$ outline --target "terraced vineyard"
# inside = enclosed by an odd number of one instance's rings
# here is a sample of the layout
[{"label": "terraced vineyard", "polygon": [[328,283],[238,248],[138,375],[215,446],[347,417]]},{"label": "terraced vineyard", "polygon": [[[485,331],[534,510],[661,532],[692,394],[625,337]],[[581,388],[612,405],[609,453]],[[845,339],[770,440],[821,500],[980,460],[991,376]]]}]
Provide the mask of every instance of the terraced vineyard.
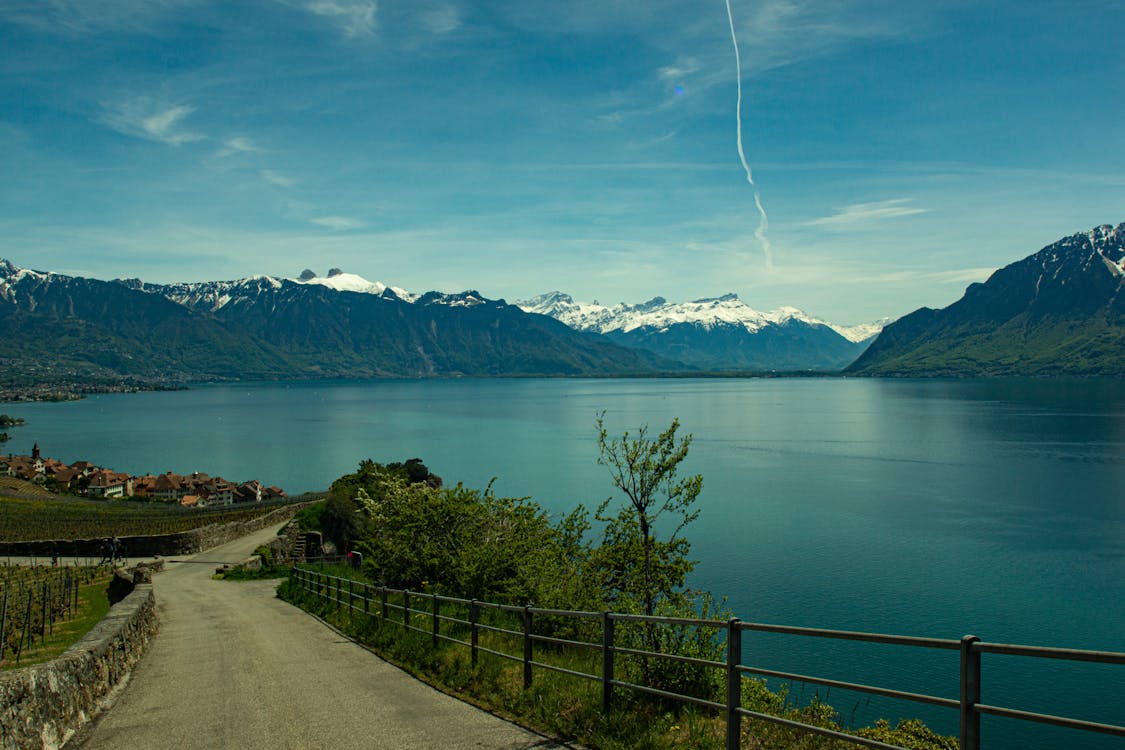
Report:
[{"label": "terraced vineyard", "polygon": [[51,657],[63,650],[84,634],[90,625],[100,619],[109,606],[104,593],[105,584],[113,570],[107,565],[65,566],[23,566],[1,565],[0,570],[0,668],[9,668]]},{"label": "terraced vineyard", "polygon": [[114,537],[147,536],[185,532],[211,524],[247,521],[276,509],[282,504],[268,503],[209,509],[184,509],[169,503],[90,500],[50,496],[41,498],[0,497],[0,542],[95,539]]}]

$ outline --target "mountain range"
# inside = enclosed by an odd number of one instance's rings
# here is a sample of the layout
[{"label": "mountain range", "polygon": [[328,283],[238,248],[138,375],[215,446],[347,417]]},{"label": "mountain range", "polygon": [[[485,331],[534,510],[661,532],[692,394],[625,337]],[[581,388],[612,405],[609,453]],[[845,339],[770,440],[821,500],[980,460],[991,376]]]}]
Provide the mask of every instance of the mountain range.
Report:
[{"label": "mountain range", "polygon": [[228,379],[545,375],[603,376],[716,371],[807,371],[886,376],[986,376],[1125,375],[1125,222],[1068,236],[970,286],[960,300],[941,310],[922,308],[890,324],[850,327],[834,325],[790,307],[759,313],[732,294],[676,304],[659,297],[640,304],[579,303],[565,293],[553,292],[513,304],[474,292],[416,294],[335,269],[322,277],[308,270],[295,279],[261,276],[222,282],[154,284],[135,279],[105,281],[25,269],[0,258],[0,384],[120,377],[179,382]]},{"label": "mountain range", "polygon": [[596,335],[579,332],[545,316],[531,315],[501,300],[489,300],[477,293],[411,295],[368,281],[364,292],[339,288],[361,283],[344,273],[294,280],[260,276],[235,281],[161,285],[135,280],[103,281],[23,269],[0,259],[0,361],[11,371],[34,377],[129,375],[178,381],[224,379],[492,375],[624,375],[680,368],[651,354],[623,347]]},{"label": "mountain range", "polygon": [[514,303],[526,311],[554,317],[577,330],[598,333],[615,342],[632,348],[646,350],[698,369],[717,371],[838,371],[853,362],[879,332],[884,322],[861,326],[839,326],[811,316],[794,307],[785,307],[769,312],[760,312],[747,305],[735,294],[678,303],[657,297],[640,304],[621,303],[613,306],[575,302],[570,295],[555,291]]},{"label": "mountain range", "polygon": [[1116,226],[1104,225],[1061,239],[1030,256],[995,271],[986,282],[970,285],[961,299],[944,309],[922,308],[887,326],[869,348],[847,369],[847,373],[892,376],[1119,376],[1125,374],[1125,222]]}]

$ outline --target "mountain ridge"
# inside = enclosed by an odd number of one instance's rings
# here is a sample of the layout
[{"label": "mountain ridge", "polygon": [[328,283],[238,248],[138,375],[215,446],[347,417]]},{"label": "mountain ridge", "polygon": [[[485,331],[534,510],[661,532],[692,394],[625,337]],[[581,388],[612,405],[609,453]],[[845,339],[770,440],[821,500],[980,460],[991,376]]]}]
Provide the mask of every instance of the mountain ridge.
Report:
[{"label": "mountain ridge", "polygon": [[845,371],[850,374],[902,376],[996,376],[1125,375],[1125,252],[1125,222],[1116,226],[1105,224],[1063,238],[1022,259],[995,271],[986,282],[969,285],[961,299],[943,309],[921,308],[888,325],[870,347]]},{"label": "mountain ridge", "polygon": [[749,307],[735,293],[677,303],[658,297],[636,304],[621,303],[612,306],[575,302],[570,294],[554,291],[514,303],[525,310],[554,317],[578,330],[596,332],[624,345],[651,350],[660,355],[706,369],[776,371],[838,371],[856,359],[880,327],[879,323],[862,326],[836,326],[793,307],[783,307],[764,313]]},{"label": "mountain ridge", "polygon": [[29,372],[61,367],[67,374],[136,375],[176,380],[350,377],[395,377],[652,374],[663,369],[683,369],[647,352],[638,352],[574,330],[552,319],[531,315],[503,301],[489,300],[473,290],[452,295],[433,291],[407,301],[387,287],[379,294],[337,290],[330,285],[259,276],[231,281],[160,285],[133,279],[104,281],[24,269],[0,259],[0,360]]}]

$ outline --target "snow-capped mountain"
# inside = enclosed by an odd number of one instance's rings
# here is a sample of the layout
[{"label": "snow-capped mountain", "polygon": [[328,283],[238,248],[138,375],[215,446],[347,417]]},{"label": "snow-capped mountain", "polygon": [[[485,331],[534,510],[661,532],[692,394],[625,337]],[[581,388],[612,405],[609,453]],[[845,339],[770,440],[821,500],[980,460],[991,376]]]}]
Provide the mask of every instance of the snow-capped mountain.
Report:
[{"label": "snow-capped mountain", "polygon": [[377,281],[370,281],[359,275],[332,268],[325,277],[319,277],[312,271],[306,269],[298,278],[292,279],[263,275],[257,275],[236,280],[164,284],[151,284],[135,279],[123,280],[119,282],[137,290],[159,294],[188,307],[216,312],[231,303],[249,299],[254,299],[265,293],[276,292],[286,283],[322,287],[336,291],[368,294],[380,297],[390,297],[407,302],[415,302],[420,297],[401,288],[389,286]]},{"label": "snow-capped mountain", "polygon": [[769,312],[762,312],[749,307],[734,293],[686,302],[668,302],[664,297],[655,297],[646,302],[635,304],[621,303],[611,306],[602,305],[597,302],[587,303],[575,302],[570,295],[556,291],[515,303],[526,311],[549,315],[579,330],[607,333],[615,331],[627,332],[643,327],[663,329],[682,323],[696,324],[706,329],[719,325],[740,325],[752,334],[770,325],[783,325],[792,321],[829,327],[848,340],[857,343],[874,337],[890,319],[854,326],[841,326],[812,316],[797,308],[785,306]]},{"label": "snow-capped mountain", "polygon": [[658,297],[639,304],[620,303],[612,306],[577,302],[568,294],[556,291],[515,303],[525,310],[553,317],[580,331],[597,332],[627,345],[651,349],[661,355],[710,369],[729,370],[832,370],[842,368],[855,359],[882,327],[881,323],[853,326],[834,325],[793,307],[784,307],[768,312],[758,311],[745,304],[736,294],[677,303]]},{"label": "snow-capped mountain", "polygon": [[257,297],[281,288],[282,280],[274,277],[259,275],[235,280],[225,281],[161,284],[156,284],[134,279],[117,280],[118,283],[134,290],[159,295],[186,307],[214,313],[234,301]]},{"label": "snow-capped mountain", "polygon": [[312,270],[305,269],[295,281],[304,284],[317,284],[341,291],[372,294],[382,296],[390,289],[398,298],[408,302],[413,302],[419,297],[399,287],[393,287],[377,281],[372,282],[356,274],[345,272],[338,268],[331,268],[325,277],[318,277]]},{"label": "snow-capped mountain", "polygon": [[[500,300],[489,300],[477,292],[409,294],[341,273],[329,274],[324,283],[260,276],[228,281],[160,285],[136,279],[105,281],[23,269],[0,259],[0,361],[6,372],[75,379],[88,375],[157,377],[163,380],[262,379],[339,377],[493,375],[606,375],[645,374],[681,367],[597,336],[577,332],[558,321],[525,312]],[[334,284],[364,291],[340,290]]]},{"label": "snow-capped mountain", "polygon": [[850,370],[860,374],[926,376],[1028,376],[1093,375],[1121,377],[1125,370],[1125,222],[1116,226],[1104,225],[1066,237],[1025,258],[995,271],[986,282],[969,285],[961,299],[942,309],[922,308],[890,324]]}]

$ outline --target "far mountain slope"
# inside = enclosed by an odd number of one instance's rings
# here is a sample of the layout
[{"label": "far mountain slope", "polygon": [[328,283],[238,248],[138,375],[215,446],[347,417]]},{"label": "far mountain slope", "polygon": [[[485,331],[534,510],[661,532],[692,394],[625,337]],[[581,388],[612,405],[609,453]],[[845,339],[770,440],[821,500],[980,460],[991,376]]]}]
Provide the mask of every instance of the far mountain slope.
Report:
[{"label": "far mountain slope", "polygon": [[0,262],[0,359],[24,371],[56,374],[132,375],[172,380],[271,376],[285,369],[285,356],[268,345],[231,330],[208,315],[195,312],[166,299],[134,291],[116,283],[21,269],[4,260]]},{"label": "far mountain slope", "polygon": [[837,371],[849,364],[861,353],[879,329],[879,325],[851,327],[834,326],[789,306],[765,314],[751,308],[735,295],[677,303],[657,297],[645,303],[604,306],[597,303],[578,303],[562,292],[551,292],[516,304],[528,311],[551,316],[578,330],[598,332],[623,345],[647,350],[703,369],[721,371]]},{"label": "far mountain slope", "polygon": [[970,285],[961,300],[941,310],[922,308],[886,327],[869,349],[847,370],[854,374],[912,376],[986,376],[1125,375],[1125,297],[1120,293],[1125,282],[1125,223],[1115,226],[1105,225],[1059,240],[1028,257],[996,271],[985,283]]},{"label": "far mountain slope", "polygon": [[[431,292],[418,296],[355,277],[339,279],[343,274],[330,274],[327,280],[338,279],[342,284],[319,283],[315,278],[298,281],[262,276],[235,281],[164,285],[123,282],[213,316],[230,328],[285,352],[300,375],[306,377],[339,376],[536,375],[645,374],[668,365],[647,352],[638,352],[571,329],[559,322],[528,314],[501,300],[490,300],[473,291],[453,295]],[[335,287],[345,285],[355,291]]]}]

